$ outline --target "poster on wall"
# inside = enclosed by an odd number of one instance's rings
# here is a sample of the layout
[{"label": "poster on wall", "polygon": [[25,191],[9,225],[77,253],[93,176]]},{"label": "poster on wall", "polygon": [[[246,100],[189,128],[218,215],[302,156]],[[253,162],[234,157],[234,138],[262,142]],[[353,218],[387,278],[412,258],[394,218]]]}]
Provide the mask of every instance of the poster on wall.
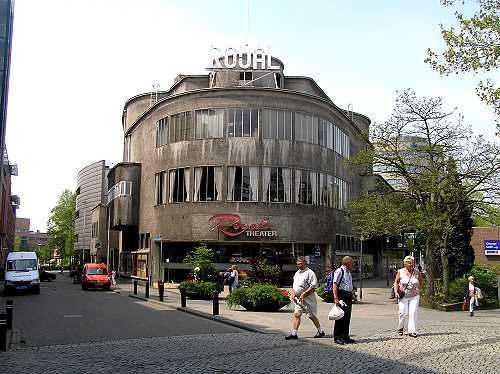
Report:
[{"label": "poster on wall", "polygon": [[500,255],[500,240],[486,240],[484,241],[485,249],[485,255]]}]

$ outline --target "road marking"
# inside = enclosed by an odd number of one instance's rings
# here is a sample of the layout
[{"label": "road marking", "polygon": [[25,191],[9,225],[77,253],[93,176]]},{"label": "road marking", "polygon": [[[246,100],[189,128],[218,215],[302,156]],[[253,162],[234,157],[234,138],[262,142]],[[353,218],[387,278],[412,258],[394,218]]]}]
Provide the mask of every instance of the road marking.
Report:
[{"label": "road marking", "polygon": [[81,315],[64,315],[64,318],[80,318],[84,316]]}]

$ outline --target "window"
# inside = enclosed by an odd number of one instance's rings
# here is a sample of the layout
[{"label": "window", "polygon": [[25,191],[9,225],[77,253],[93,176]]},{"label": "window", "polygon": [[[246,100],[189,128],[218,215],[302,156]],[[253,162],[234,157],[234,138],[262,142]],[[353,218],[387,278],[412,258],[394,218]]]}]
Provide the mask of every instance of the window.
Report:
[{"label": "window", "polygon": [[293,117],[291,112],[283,110],[267,109],[262,109],[262,124],[263,138],[274,139],[291,140],[292,138]]},{"label": "window", "polygon": [[291,202],[291,169],[276,167],[263,167],[263,187],[264,201],[269,202]]},{"label": "window", "polygon": [[258,201],[258,167],[250,167],[244,166],[242,167],[232,166],[227,168],[227,201]]},{"label": "window", "polygon": [[246,71],[244,72],[240,72],[239,75],[239,80],[247,82],[253,80],[253,73],[250,71]]},{"label": "window", "polygon": [[[156,135],[156,147],[159,147],[168,143],[168,117],[164,117],[166,118],[163,118],[157,122]],[[126,148],[127,150],[127,145]]]},{"label": "window", "polygon": [[222,167],[206,166],[204,167],[198,167],[194,169],[195,176],[194,185],[194,194],[193,201],[222,201]]},{"label": "window", "polygon": [[180,169],[174,169],[169,172],[169,203],[185,202],[189,202],[189,181],[190,183],[189,174],[189,168],[182,168]]},{"label": "window", "polygon": [[165,204],[166,202],[166,182],[167,174],[164,170],[163,172],[157,173],[155,175],[155,204],[158,205]]},{"label": "window", "polygon": [[131,135],[127,135],[125,138],[124,143],[124,161],[129,162],[131,161],[131,150],[132,152],[131,145]]},{"label": "window", "polygon": [[314,144],[318,144],[318,118],[307,113],[295,112],[295,140],[297,141],[306,142]]},{"label": "window", "polygon": [[224,109],[205,109],[201,110],[195,110],[195,138],[199,139],[210,138],[221,138],[223,135],[223,125]]},{"label": "window", "polygon": [[225,110],[223,124],[224,122],[224,137],[258,137],[259,109],[239,108],[230,108]]},{"label": "window", "polygon": [[120,181],[111,188],[108,192],[108,203],[109,203],[116,198],[120,196],[131,196],[132,190],[132,182],[122,181]]},{"label": "window", "polygon": [[97,221],[92,223],[91,233],[91,237],[93,238],[97,238],[99,235],[99,222]]},{"label": "window", "polygon": [[193,125],[192,112],[190,111],[178,113],[161,119],[157,122],[156,137],[156,146],[159,147],[166,144],[180,141],[191,140],[193,137]]},{"label": "window", "polygon": [[295,184],[296,202],[302,204],[307,204],[318,205],[318,173],[310,171],[302,170],[295,170]]}]

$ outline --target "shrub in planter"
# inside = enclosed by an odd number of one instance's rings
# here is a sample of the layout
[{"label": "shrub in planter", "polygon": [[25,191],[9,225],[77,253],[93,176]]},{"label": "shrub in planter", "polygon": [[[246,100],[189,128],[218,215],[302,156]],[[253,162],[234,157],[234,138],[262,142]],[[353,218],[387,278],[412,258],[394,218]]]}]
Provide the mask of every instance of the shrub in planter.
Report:
[{"label": "shrub in planter", "polygon": [[211,299],[214,291],[218,292],[218,288],[216,283],[212,282],[200,282],[184,281],[179,284],[178,289],[192,299]]},{"label": "shrub in planter", "polygon": [[290,303],[290,301],[285,292],[275,286],[267,284],[256,284],[251,287],[237,289],[225,299],[227,304],[230,308],[236,305],[240,305],[249,311],[255,311],[270,312],[277,311]]}]

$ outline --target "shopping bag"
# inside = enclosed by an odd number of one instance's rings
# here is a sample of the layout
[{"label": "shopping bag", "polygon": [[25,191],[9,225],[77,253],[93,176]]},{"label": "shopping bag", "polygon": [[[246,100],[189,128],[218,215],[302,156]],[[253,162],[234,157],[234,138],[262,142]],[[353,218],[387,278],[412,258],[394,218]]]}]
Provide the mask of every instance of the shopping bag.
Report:
[{"label": "shopping bag", "polygon": [[468,304],[467,299],[464,299],[462,306],[462,311],[464,311],[468,310]]},{"label": "shopping bag", "polygon": [[344,310],[342,310],[339,306],[335,304],[330,311],[328,315],[328,319],[331,320],[337,320],[343,318],[344,314]]}]

